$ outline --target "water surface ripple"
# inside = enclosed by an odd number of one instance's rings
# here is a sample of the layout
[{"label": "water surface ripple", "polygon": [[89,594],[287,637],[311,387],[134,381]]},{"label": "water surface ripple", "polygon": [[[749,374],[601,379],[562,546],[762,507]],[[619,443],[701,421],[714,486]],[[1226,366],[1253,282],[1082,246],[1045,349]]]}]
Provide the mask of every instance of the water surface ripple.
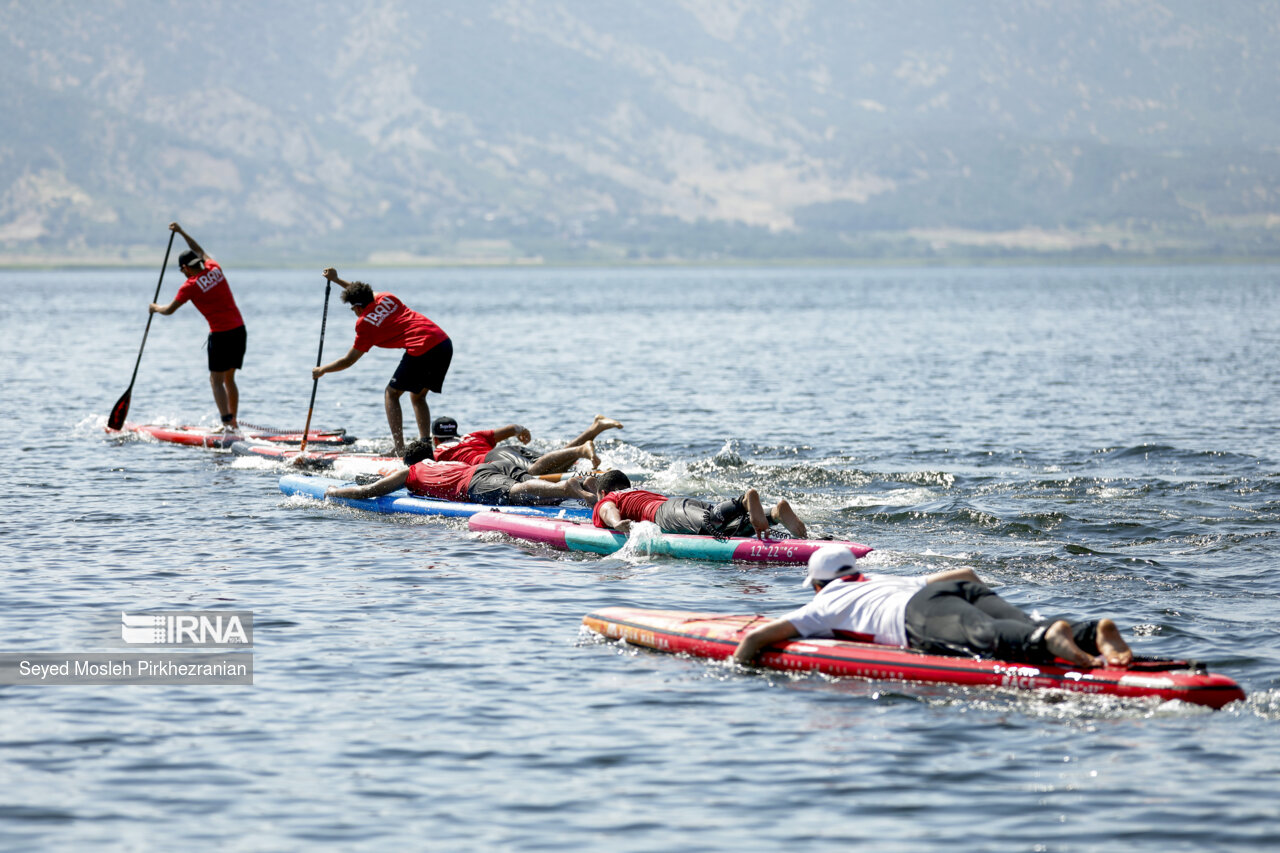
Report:
[{"label": "water surface ripple", "polygon": [[[176,847],[399,849],[825,850],[859,843],[875,850],[1255,850],[1279,845],[1280,700],[1280,541],[1280,295],[1273,268],[1209,268],[938,270],[760,269],[536,270],[347,270],[432,316],[455,338],[455,364],[433,409],[470,429],[524,423],[544,449],[575,434],[599,411],[627,423],[600,444],[606,458],[664,491],[728,496],[749,485],[792,502],[819,532],[875,545],[869,567],[896,574],[970,565],[1014,601],[1045,614],[1113,613],[1139,653],[1200,658],[1241,682],[1250,698],[1217,713],[1190,706],[750,673],[605,642],[578,629],[584,613],[609,604],[779,615],[804,600],[796,569],[562,554],[467,532],[463,523],[374,516],[279,495],[276,469],[201,450],[104,437],[105,414],[128,383],[155,274],[147,271],[0,272],[0,358],[12,453],[3,493],[5,651],[101,649],[124,610],[229,608],[256,613],[253,687],[0,687],[0,846],[52,850]],[[250,329],[241,412],[248,421],[298,427],[305,415],[324,285],[316,272],[228,269]],[[131,406],[133,419],[212,422],[199,315],[189,308],[154,323]],[[320,385],[315,418],[386,446],[381,394],[396,356],[378,351]],[[343,311],[328,318],[327,353],[349,347],[352,324]]]}]

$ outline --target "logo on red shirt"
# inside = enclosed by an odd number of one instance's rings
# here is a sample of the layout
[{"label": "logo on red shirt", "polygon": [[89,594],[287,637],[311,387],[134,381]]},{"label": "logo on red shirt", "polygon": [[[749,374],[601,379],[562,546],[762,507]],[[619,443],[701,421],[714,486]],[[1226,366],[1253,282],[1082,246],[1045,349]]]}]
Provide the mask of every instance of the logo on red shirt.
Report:
[{"label": "logo on red shirt", "polygon": [[397,311],[401,306],[394,298],[389,295],[379,300],[371,311],[364,315],[360,318],[376,327],[380,327],[381,323]]},{"label": "logo on red shirt", "polygon": [[212,267],[205,274],[191,278],[202,292],[206,292],[215,286],[223,282],[225,277],[221,269],[217,267]]}]

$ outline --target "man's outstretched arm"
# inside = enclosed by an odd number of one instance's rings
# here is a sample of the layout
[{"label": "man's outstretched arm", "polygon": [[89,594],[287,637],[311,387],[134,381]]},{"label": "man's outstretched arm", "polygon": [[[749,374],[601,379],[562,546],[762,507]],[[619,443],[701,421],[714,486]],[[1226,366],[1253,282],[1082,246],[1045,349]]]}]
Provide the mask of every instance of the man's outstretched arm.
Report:
[{"label": "man's outstretched arm", "polygon": [[981,582],[975,571],[971,568],[963,568],[949,570],[932,574],[926,576],[926,584],[931,584],[940,582],[964,580],[979,583]]},{"label": "man's outstretched arm", "polygon": [[386,476],[375,482],[367,485],[357,485],[338,487],[331,487],[325,491],[325,497],[365,499],[381,496],[402,488],[407,480],[409,469],[405,469]]},{"label": "man's outstretched arm", "polygon": [[170,230],[175,232],[182,236],[190,249],[206,259],[209,257],[200,245],[175,221],[169,224]]},{"label": "man's outstretched arm", "polygon": [[351,286],[351,283],[340,278],[336,269],[334,268],[327,268],[321,273],[325,278],[330,281],[337,284],[345,290]]},{"label": "man's outstretched arm", "polygon": [[770,645],[798,636],[798,632],[792,623],[785,619],[777,619],[749,632],[740,642],[733,656],[735,662],[744,665],[751,665],[762,649]]},{"label": "man's outstretched arm", "polygon": [[353,347],[347,354],[326,365],[318,367],[312,368],[312,375],[313,379],[319,379],[323,374],[341,371],[346,369],[354,364],[363,356],[363,352]]},{"label": "man's outstretched arm", "polygon": [[529,430],[522,426],[514,423],[494,430],[494,438],[495,444],[510,438],[517,438],[522,444],[528,444],[531,440],[531,434]]}]

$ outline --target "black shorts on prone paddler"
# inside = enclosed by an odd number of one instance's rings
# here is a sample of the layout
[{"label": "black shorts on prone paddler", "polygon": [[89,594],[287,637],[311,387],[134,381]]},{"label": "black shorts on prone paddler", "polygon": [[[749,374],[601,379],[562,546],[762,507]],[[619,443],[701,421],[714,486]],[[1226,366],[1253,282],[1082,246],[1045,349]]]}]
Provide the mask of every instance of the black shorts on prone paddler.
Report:
[{"label": "black shorts on prone paddler", "polygon": [[242,368],[247,339],[246,327],[242,325],[234,329],[210,333],[207,340],[208,370],[213,373]]},{"label": "black shorts on prone paddler", "polygon": [[451,362],[453,351],[451,340],[447,338],[420,356],[412,356],[406,351],[389,384],[390,388],[415,394],[425,391],[440,393]]},{"label": "black shorts on prone paddler", "polygon": [[654,521],[664,533],[711,536],[719,538],[754,536],[754,529],[741,499],[714,504],[688,497],[672,497],[658,507]]},{"label": "black shorts on prone paddler", "polygon": [[511,487],[530,478],[527,468],[510,459],[500,459],[496,461],[482,463],[475,468],[468,486],[468,500],[474,503],[493,506],[514,503],[510,498]]}]

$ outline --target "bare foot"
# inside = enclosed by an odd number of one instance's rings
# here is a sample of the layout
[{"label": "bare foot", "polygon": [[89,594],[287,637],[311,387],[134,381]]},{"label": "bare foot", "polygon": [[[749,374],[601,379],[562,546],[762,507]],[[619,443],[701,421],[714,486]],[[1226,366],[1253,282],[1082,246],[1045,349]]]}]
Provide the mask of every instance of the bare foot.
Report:
[{"label": "bare foot", "polygon": [[567,492],[572,496],[585,502],[594,500],[595,494],[584,487],[584,478],[578,477],[574,477],[566,482],[565,487]]},{"label": "bare foot", "polygon": [[1089,654],[1079,647],[1074,641],[1070,625],[1064,620],[1058,620],[1049,627],[1045,634],[1045,641],[1048,651],[1055,656],[1084,667],[1096,667],[1104,664],[1103,659]]},{"label": "bare foot", "polygon": [[805,524],[796,514],[785,499],[780,499],[773,512],[777,520],[782,523],[793,536],[803,539],[807,537],[807,529]]},{"label": "bare foot", "polygon": [[594,416],[592,427],[601,431],[608,429],[624,429],[623,424],[615,419],[608,418],[600,414]]},{"label": "bare foot", "polygon": [[590,461],[593,469],[598,470],[602,462],[596,452],[593,441],[588,441],[579,446],[581,458]]},{"label": "bare foot", "polygon": [[1126,666],[1132,662],[1133,654],[1114,622],[1107,617],[1098,622],[1096,637],[1096,643],[1101,654],[1108,664],[1114,666]]},{"label": "bare foot", "polygon": [[764,538],[768,531],[769,525],[769,519],[764,511],[757,492],[753,489],[748,489],[744,494],[745,502],[751,524],[758,538]]}]

